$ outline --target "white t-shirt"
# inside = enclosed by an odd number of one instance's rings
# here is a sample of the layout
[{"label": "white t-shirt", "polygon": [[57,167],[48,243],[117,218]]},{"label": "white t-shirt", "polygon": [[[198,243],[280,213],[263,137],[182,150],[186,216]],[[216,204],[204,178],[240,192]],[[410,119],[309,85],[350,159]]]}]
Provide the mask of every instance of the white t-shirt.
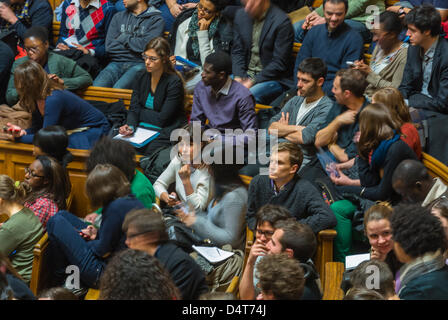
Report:
[{"label": "white t-shirt", "polygon": [[304,118],[307,113],[308,113],[314,108],[318,105],[322,98],[310,103],[306,103],[306,98],[305,98],[302,103],[300,108],[299,109],[296,120],[296,125],[300,125],[300,121]]}]

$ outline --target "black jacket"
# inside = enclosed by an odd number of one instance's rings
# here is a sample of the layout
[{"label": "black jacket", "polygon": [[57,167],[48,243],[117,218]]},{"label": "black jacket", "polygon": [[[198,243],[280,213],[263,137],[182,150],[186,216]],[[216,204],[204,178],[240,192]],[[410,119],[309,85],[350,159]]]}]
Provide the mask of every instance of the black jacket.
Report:
[{"label": "black jacket", "polygon": [[405,99],[408,99],[410,107],[429,110],[438,112],[448,114],[448,41],[440,37],[433,58],[432,72],[430,82],[428,87],[428,91],[432,98],[422,94],[421,93],[423,82],[423,76],[421,50],[421,46],[410,46],[408,49],[407,60],[402,81],[399,88]]},{"label": "black jacket", "polygon": [[200,294],[207,292],[208,288],[205,280],[205,276],[202,270],[192,257],[191,257],[179,247],[173,243],[167,242],[160,245],[156,252],[155,256],[162,264],[168,272],[169,272],[174,283],[180,290],[183,300],[197,300]]},{"label": "black jacket", "polygon": [[[220,50],[230,54],[231,49],[232,45],[233,35],[232,26],[231,22],[227,20],[226,16],[222,16],[218,26],[218,29],[213,38],[213,46],[214,50]],[[197,8],[193,8],[184,11],[177,17],[173,24],[169,37],[171,48],[174,51],[176,43],[177,30],[179,25],[186,20],[191,17],[194,12]],[[196,58],[194,57],[191,49],[191,40],[189,39],[187,43],[187,49],[188,57],[183,57],[199,65],[202,65],[199,53]]]},{"label": "black jacket", "polygon": [[[294,63],[292,55],[292,51],[294,38],[294,31],[290,20],[286,14],[275,5],[271,5],[268,10],[262,30],[259,45],[260,49],[259,53],[261,62],[263,67],[262,71],[256,75],[256,83],[260,83],[272,80],[278,81],[284,86],[289,87],[293,87],[293,69]],[[247,78],[247,73],[251,55],[253,20],[242,7],[236,12],[233,29],[232,64],[233,74],[238,77]]]},{"label": "black jacket", "polygon": [[172,130],[183,126],[186,122],[186,118],[184,108],[184,89],[182,81],[176,74],[172,74],[164,73],[160,79],[155,92],[153,93],[154,97],[154,109],[150,109],[144,106],[151,89],[151,74],[143,69],[136,77],[134,84],[130,107],[127,118],[127,124],[137,127],[140,122],[143,122],[163,128],[160,135],[169,137]]},{"label": "black jacket", "polygon": [[308,224],[315,233],[325,229],[336,227],[336,220],[335,216],[318,191],[310,182],[297,176],[292,180],[276,195],[271,185],[270,178],[266,175],[257,175],[252,180],[249,186],[248,211],[247,210],[246,218],[249,228],[253,231],[256,225],[256,219],[255,215],[259,208],[266,204],[274,204],[283,206],[288,209],[295,218],[302,223]]}]

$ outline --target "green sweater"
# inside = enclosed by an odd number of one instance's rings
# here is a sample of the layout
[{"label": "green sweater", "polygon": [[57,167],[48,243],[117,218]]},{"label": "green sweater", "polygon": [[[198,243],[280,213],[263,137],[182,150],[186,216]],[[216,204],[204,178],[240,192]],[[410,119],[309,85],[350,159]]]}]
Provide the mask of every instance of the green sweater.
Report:
[{"label": "green sweater", "polygon": [[[48,69],[51,74],[55,74],[64,81],[65,88],[71,91],[85,88],[91,85],[93,82],[92,78],[88,72],[82,68],[73,60],[58,54],[49,51],[48,56]],[[14,83],[14,71],[19,65],[29,60],[28,55],[15,61],[12,66],[6,96],[7,103],[10,107],[17,103],[19,98]]]},{"label": "green sweater", "polygon": [[[377,6],[379,10],[378,13],[379,14],[385,10],[385,0],[348,0],[348,11],[344,19],[349,19],[364,23],[366,22],[367,18],[373,14],[371,11],[367,12],[366,13],[366,9],[370,6]],[[314,10],[321,16],[324,16],[323,11],[323,4]]]},{"label": "green sweater", "polygon": [[25,207],[24,208],[9,218],[0,228],[0,252],[9,257],[13,266],[28,284],[31,278],[33,258],[34,258],[33,251],[35,245],[42,237],[44,233],[43,228],[37,216],[29,209]]}]

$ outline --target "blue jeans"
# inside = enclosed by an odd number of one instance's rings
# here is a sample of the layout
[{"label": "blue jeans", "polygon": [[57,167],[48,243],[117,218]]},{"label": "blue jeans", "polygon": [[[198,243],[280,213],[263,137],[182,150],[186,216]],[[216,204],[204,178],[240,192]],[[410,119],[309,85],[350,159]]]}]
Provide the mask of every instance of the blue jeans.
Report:
[{"label": "blue jeans", "polygon": [[141,62],[110,62],[99,74],[95,79],[92,86],[103,87],[110,87],[122,89],[132,89],[136,76],[138,72],[145,69],[145,65],[143,61]]},{"label": "blue jeans", "polygon": [[[165,23],[165,31],[171,32],[173,22],[177,19],[173,17],[166,3],[164,3],[160,7],[156,8],[161,11],[162,18],[164,19]],[[195,3],[199,2],[199,0],[177,0],[177,4]]]},{"label": "blue jeans", "polygon": [[258,83],[251,87],[250,90],[254,97],[255,97],[256,103],[263,104],[269,104],[283,92],[284,90],[283,86],[277,81],[269,81]]},{"label": "blue jeans", "polygon": [[[363,39],[364,43],[370,43],[372,39],[372,35],[369,29],[367,29],[366,25],[363,23],[354,20],[346,19],[345,22],[347,24],[353,29],[359,32],[361,35]],[[307,31],[302,29],[302,26],[305,20],[301,20],[293,24],[294,31],[295,35],[295,40],[293,41],[302,43],[306,35]]]},{"label": "blue jeans", "polygon": [[69,141],[68,148],[88,150],[92,148],[95,143],[104,135],[107,135],[110,129],[109,123],[107,121],[103,126],[99,127],[91,128],[85,131],[81,132],[72,133],[69,137]]},{"label": "blue jeans", "polygon": [[50,219],[47,224],[47,230],[50,242],[51,258],[56,278],[61,278],[65,275],[66,267],[70,265],[74,265],[78,267],[80,271],[80,280],[83,285],[92,288],[98,288],[100,276],[105,266],[105,262],[95,255],[89,244],[79,235],[78,231],[87,227],[87,224],[77,217],[66,211],[60,211]]}]

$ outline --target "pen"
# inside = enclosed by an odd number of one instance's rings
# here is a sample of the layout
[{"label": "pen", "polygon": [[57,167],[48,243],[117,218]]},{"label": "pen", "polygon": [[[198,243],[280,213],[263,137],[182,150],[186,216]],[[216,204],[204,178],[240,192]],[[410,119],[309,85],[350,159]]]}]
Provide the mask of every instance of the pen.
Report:
[{"label": "pen", "polygon": [[216,248],[217,251],[220,256],[221,256],[221,255],[218,248]]}]

